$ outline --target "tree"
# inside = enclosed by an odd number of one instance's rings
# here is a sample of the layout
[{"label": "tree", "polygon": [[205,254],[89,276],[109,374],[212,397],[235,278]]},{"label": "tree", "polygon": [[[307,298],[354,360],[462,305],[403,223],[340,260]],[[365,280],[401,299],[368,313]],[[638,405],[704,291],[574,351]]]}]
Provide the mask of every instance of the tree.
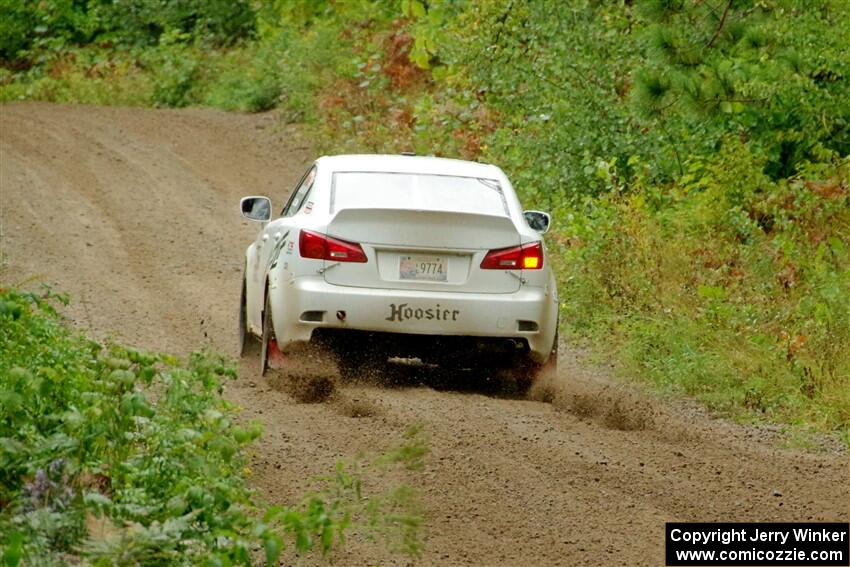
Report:
[{"label": "tree", "polygon": [[792,176],[803,162],[815,159],[824,151],[845,155],[850,154],[850,106],[845,93],[850,91],[850,68],[842,51],[850,42],[850,6],[841,0],[824,0],[816,3],[793,0],[645,0],[637,6],[647,25],[644,35],[648,61],[637,73],[635,96],[638,110],[662,124],[679,116],[692,126],[699,124],[714,140],[730,132],[752,140],[767,156],[766,172],[774,179]]}]

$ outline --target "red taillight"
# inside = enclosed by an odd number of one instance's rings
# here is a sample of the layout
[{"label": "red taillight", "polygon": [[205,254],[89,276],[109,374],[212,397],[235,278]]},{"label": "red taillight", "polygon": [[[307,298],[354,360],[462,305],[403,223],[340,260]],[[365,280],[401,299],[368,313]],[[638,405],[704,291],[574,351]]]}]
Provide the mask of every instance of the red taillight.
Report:
[{"label": "red taillight", "polygon": [[534,242],[519,246],[489,251],[483,260],[480,266],[483,269],[541,269],[543,266],[543,250],[541,242]]},{"label": "red taillight", "polygon": [[340,262],[356,262],[363,263],[367,262],[367,258],[360,244],[347,242],[314,232],[306,230],[301,230],[299,240],[299,251],[301,256],[305,258],[321,259]]}]

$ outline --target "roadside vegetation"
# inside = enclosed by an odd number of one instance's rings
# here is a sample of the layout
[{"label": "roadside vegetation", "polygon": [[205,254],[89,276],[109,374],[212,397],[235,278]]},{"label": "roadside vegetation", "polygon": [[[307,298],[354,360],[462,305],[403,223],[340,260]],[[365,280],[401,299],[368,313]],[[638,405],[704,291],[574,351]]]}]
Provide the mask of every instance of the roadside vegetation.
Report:
[{"label": "roadside vegetation", "polygon": [[48,292],[41,294],[0,289],[0,559],[5,566],[86,564],[95,565],[206,565],[211,566],[276,564],[282,553],[303,553],[312,549],[326,553],[343,540],[346,530],[382,539],[403,553],[416,554],[419,549],[418,529],[421,522],[412,490],[402,485],[384,494],[364,494],[360,476],[376,474],[378,466],[421,467],[425,447],[418,431],[413,428],[395,449],[363,463],[340,464],[324,481],[325,489],[287,507],[264,507],[257,501],[244,480],[250,473],[245,454],[261,433],[260,426],[237,421],[238,410],[219,396],[224,382],[236,375],[225,359],[208,353],[194,353],[186,360],[122,347],[95,343],[65,328],[56,310],[66,299]]},{"label": "roadside vegetation", "polygon": [[10,16],[4,19],[0,100],[43,100],[162,106],[210,105],[230,110],[257,111],[277,108],[284,120],[307,124],[322,151],[411,151],[495,162],[506,170],[527,205],[553,211],[556,222],[548,241],[561,283],[563,331],[668,392],[690,394],[714,409],[745,420],[784,422],[819,431],[839,431],[850,443],[850,97],[850,4],[842,0],[713,0],[702,2],[676,0],[533,2],[514,0],[260,0],[253,2],[46,0],[35,4],[0,0]]}]

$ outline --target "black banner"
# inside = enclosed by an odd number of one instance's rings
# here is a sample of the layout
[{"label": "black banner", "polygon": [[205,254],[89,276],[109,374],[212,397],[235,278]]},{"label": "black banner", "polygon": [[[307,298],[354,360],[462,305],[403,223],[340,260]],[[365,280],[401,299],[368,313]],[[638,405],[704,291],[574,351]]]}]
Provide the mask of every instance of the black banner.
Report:
[{"label": "black banner", "polygon": [[831,567],[850,566],[850,524],[846,523],[667,523],[665,538],[666,545],[665,558],[667,567],[733,566],[738,567],[771,567],[776,566]]}]

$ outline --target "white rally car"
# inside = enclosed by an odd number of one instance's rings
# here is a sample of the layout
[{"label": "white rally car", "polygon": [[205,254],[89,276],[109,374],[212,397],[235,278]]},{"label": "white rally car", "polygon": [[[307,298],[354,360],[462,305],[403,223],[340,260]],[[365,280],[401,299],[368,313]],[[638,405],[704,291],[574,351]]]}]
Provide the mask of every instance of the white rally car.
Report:
[{"label": "white rally car", "polygon": [[259,196],[242,198],[242,215],[263,225],[254,242],[247,248],[240,312],[240,338],[243,352],[259,339],[261,374],[271,366],[286,368],[287,360],[315,346],[334,355],[341,372],[354,374],[365,365],[384,364],[390,359],[417,359],[428,365],[507,371],[522,383],[529,383],[543,371],[552,371],[557,362],[558,293],[542,237],[551,222],[546,212],[524,211],[506,175],[493,165],[449,159],[400,155],[342,155],[318,158],[301,179],[278,215],[273,215],[270,199]]}]

